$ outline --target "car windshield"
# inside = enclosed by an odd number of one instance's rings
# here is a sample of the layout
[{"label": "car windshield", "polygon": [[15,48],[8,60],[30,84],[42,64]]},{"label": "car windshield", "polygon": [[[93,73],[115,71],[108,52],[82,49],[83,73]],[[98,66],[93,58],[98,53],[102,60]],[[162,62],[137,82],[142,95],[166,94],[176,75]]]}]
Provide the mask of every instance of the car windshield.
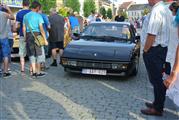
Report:
[{"label": "car windshield", "polygon": [[88,26],[82,34],[81,36],[82,38],[90,40],[91,39],[96,40],[100,40],[115,41],[113,40],[118,41],[129,41],[131,38],[131,34],[129,28],[129,26],[128,25],[116,24],[92,24]]}]

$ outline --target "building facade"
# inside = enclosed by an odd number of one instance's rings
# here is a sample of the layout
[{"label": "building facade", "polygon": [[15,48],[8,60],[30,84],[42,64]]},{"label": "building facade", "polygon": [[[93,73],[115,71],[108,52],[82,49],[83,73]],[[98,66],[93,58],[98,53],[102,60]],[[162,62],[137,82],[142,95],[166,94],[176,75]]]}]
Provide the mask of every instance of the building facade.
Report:
[{"label": "building facade", "polygon": [[143,17],[141,16],[145,15],[143,14],[145,9],[150,11],[151,9],[151,7],[147,4],[133,4],[135,5],[131,5],[127,11],[128,17],[129,18],[135,19],[139,19]]}]

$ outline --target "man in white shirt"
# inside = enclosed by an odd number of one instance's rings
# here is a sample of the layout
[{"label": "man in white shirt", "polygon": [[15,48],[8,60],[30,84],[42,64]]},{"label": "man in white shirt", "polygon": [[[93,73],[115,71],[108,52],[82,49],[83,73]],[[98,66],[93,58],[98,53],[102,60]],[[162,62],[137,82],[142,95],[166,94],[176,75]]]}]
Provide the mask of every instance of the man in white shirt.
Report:
[{"label": "man in white shirt", "polygon": [[143,59],[148,73],[149,79],[154,89],[154,101],[151,103],[145,103],[147,107],[147,109],[145,109],[141,110],[142,113],[146,115],[151,115],[162,116],[163,112],[164,105],[166,92],[166,88],[164,84],[163,85],[162,74],[163,66],[165,62],[166,59],[167,49],[170,37],[171,18],[172,16],[168,8],[162,0],[148,0],[149,4],[153,7],[151,13],[149,17],[149,21],[147,29],[147,34],[146,41],[144,47]]},{"label": "man in white shirt", "polygon": [[87,20],[88,20],[88,24],[92,24],[91,23],[96,21],[95,12],[93,11],[91,11],[91,15],[89,16]]}]

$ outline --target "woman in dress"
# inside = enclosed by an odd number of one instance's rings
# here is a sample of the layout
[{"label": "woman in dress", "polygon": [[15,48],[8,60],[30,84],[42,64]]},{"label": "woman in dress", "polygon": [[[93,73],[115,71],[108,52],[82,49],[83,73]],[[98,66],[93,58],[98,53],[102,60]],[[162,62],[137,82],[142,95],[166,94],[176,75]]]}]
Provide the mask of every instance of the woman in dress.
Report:
[{"label": "woman in dress", "polygon": [[[165,86],[169,89],[167,91],[167,95],[178,107],[179,105],[179,44],[178,45],[179,41],[178,42],[178,43],[177,42],[178,46],[177,47],[175,59],[173,67],[170,75],[164,82]],[[170,7],[171,12],[172,10],[173,15],[176,15],[175,20],[176,25],[177,25],[178,30],[178,34],[177,41],[178,39],[179,40],[179,12],[179,8],[178,10],[179,6],[178,3],[175,2],[171,4]]]}]

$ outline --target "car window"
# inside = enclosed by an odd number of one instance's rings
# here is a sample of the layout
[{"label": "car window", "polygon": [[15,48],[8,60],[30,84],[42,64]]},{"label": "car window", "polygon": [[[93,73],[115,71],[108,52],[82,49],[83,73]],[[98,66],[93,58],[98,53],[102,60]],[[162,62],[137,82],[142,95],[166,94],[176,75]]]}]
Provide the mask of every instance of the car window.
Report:
[{"label": "car window", "polygon": [[112,24],[93,24],[95,25],[91,25],[86,28],[86,29],[82,34],[82,36],[86,35],[91,36],[109,36],[123,39],[128,40],[132,39],[131,38],[131,33],[128,25]]}]

